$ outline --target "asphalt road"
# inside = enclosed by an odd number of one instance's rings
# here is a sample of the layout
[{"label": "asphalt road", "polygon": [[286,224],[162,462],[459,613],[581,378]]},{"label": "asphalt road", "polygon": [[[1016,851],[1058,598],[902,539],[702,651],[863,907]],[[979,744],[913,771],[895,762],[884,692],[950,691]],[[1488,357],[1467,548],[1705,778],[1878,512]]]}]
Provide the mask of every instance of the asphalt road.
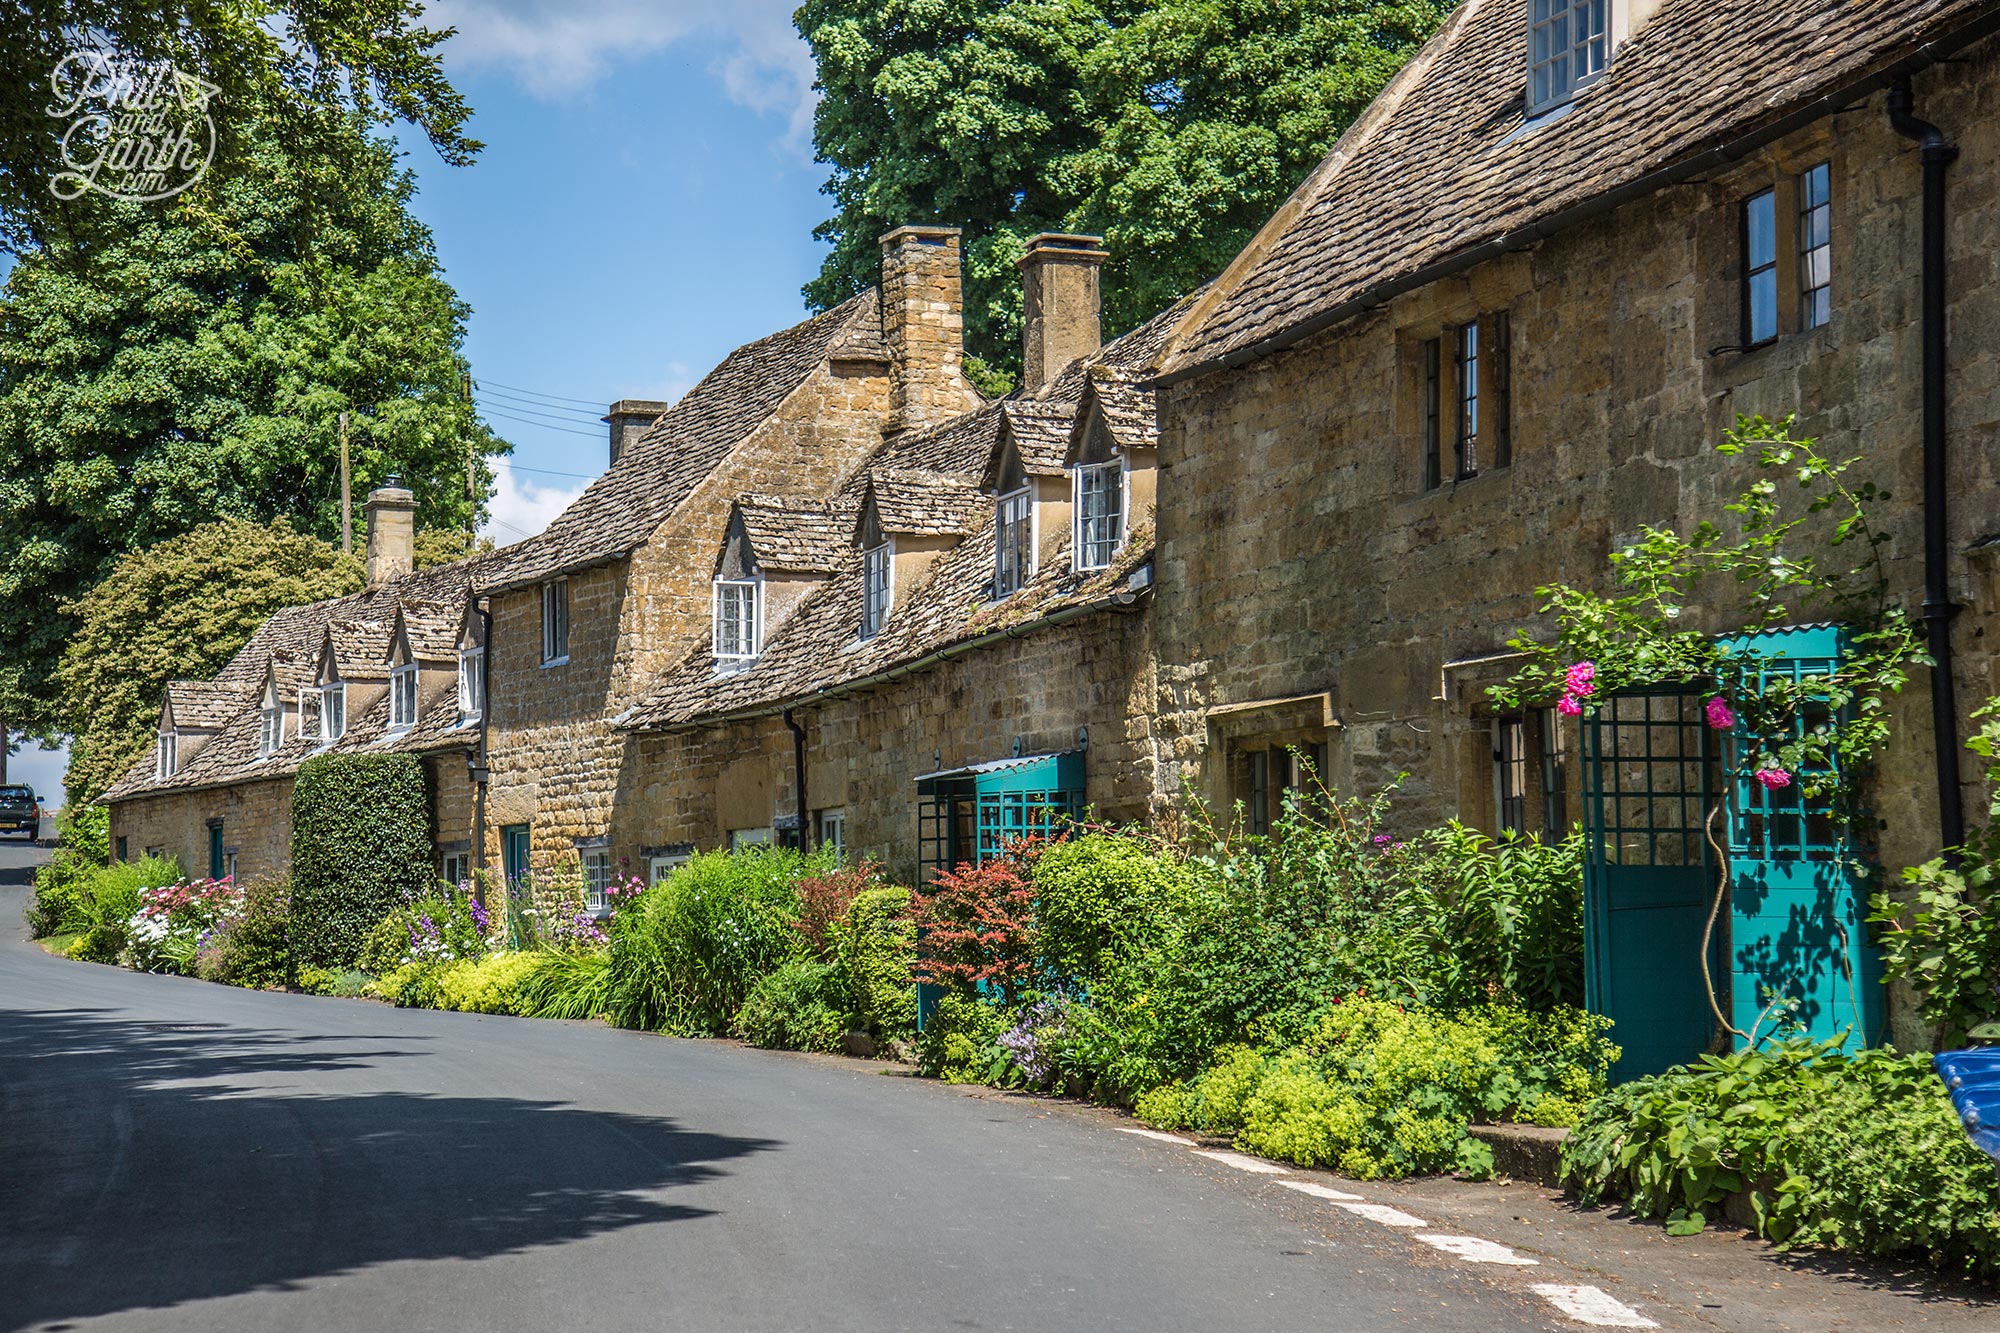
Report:
[{"label": "asphalt road", "polygon": [[1424,1252],[1389,1230],[1174,1147],[1118,1133],[1107,1113],[917,1081],[866,1062],[775,1054],[564,1023],[396,1010],[369,1002],[257,993],[51,958],[20,937],[21,889],[0,888],[0,1329],[840,1329],[1447,1330],[1492,1333],[1565,1326],[1526,1296]]}]

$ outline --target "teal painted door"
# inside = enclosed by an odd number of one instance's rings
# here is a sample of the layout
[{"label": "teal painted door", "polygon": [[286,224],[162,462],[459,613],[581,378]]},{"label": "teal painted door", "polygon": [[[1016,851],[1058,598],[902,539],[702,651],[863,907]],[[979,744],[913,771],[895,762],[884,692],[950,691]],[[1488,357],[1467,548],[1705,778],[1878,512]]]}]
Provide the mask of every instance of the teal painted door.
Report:
[{"label": "teal painted door", "polygon": [[[1701,967],[1702,936],[1718,878],[1704,826],[1717,795],[1717,755],[1701,714],[1701,697],[1693,693],[1635,693],[1610,696],[1582,723],[1586,848],[1585,879],[1586,1007],[1615,1021],[1611,1037],[1623,1050],[1611,1076],[1617,1082],[1656,1072],[1697,1057],[1710,1046],[1714,1028]],[[1719,962],[1711,945],[1711,968]]]},{"label": "teal painted door", "polygon": [[[1803,789],[1817,774],[1800,772],[1788,786],[1771,791],[1755,780],[1759,749],[1741,726],[1730,738],[1728,851],[1731,879],[1729,933],[1730,1025],[1761,1040],[1775,1033],[1774,1000],[1796,1001],[1789,1015],[1815,1040],[1850,1034],[1849,1049],[1880,1042],[1884,1024],[1880,962],[1867,936],[1865,894],[1855,875],[1851,847],[1823,801],[1805,799]],[[1845,647],[1838,626],[1816,625],[1785,628],[1728,641],[1743,666],[1742,693],[1762,695],[1773,683],[1808,681],[1836,670]],[[1840,725],[1829,707],[1808,705],[1789,721],[1795,735]]]},{"label": "teal painted door", "polygon": [[225,858],[223,834],[223,826],[219,823],[208,825],[209,845],[208,849],[209,871],[209,879],[220,880],[225,872]]},{"label": "teal painted door", "polygon": [[525,824],[505,826],[501,829],[503,845],[503,870],[510,893],[529,871],[530,826]]}]

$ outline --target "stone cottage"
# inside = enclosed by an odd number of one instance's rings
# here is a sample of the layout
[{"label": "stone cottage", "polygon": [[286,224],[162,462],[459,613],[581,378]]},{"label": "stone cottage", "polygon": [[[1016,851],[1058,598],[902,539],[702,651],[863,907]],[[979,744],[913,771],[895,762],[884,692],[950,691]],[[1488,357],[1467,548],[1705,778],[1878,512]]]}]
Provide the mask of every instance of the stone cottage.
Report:
[{"label": "stone cottage", "polygon": [[[1511,636],[1547,633],[1535,590],[1556,582],[1608,587],[1607,555],[1651,524],[1686,530],[1747,486],[1755,469],[1712,448],[1741,413],[1784,419],[1896,497],[1880,507],[1894,599],[1928,623],[1939,667],[1898,702],[1895,743],[1875,781],[1881,864],[1906,865],[1955,840],[1963,785],[1955,764],[1969,705],[1993,694],[1994,433],[2000,418],[2000,233],[1997,5],[1973,0],[1710,0],[1466,0],[1199,301],[1171,342],[1157,375],[1163,491],[1157,546],[1161,728],[1179,769],[1211,796],[1268,809],[1307,746],[1341,791],[1365,792],[1401,778],[1401,817],[1415,827],[1453,815],[1486,828],[1558,833],[1580,818],[1588,829],[1592,1001],[1636,1021],[1619,1028],[1633,1068],[1689,1056],[1712,1039],[1699,968],[1702,926],[1717,877],[1700,825],[1726,786],[1748,785],[1676,693],[1618,703],[1578,726],[1550,709],[1496,712],[1485,691],[1515,667]],[[1732,797],[1728,857],[1740,887],[1714,964],[1738,1028],[1756,1015],[1765,986],[1797,998],[1814,1032],[1882,1021],[1860,914],[1865,886],[1828,868],[1829,850],[1802,810],[1743,811]],[[1783,652],[1793,660],[1838,651],[1803,626]],[[1715,632],[1733,628],[1722,607],[1689,608]]]},{"label": "stone cottage", "polygon": [[315,753],[411,753],[423,756],[437,819],[442,874],[458,876],[468,867],[471,808],[470,761],[476,753],[479,675],[476,656],[464,656],[472,582],[487,557],[413,571],[414,496],[392,482],[367,496],[366,589],[360,593],[280,611],[263,625],[212,681],[173,681],[166,690],[156,751],[106,792],[113,854],[121,860],[146,854],[171,855],[189,875],[260,877],[284,873],[289,864],[292,788],[299,764]]}]

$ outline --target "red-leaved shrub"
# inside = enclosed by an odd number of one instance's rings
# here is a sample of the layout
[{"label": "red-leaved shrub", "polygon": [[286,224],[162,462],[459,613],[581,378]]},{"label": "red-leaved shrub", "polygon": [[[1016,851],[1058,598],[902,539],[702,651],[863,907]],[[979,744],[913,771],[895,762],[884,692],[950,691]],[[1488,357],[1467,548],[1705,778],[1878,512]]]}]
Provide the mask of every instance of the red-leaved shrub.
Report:
[{"label": "red-leaved shrub", "polygon": [[860,864],[804,877],[796,882],[801,914],[792,923],[817,959],[826,960],[832,957],[831,926],[844,917],[859,893],[875,885],[880,865],[865,861]]},{"label": "red-leaved shrub", "polygon": [[933,883],[919,891],[913,901],[913,915],[919,930],[919,958],[915,970],[918,981],[968,991],[983,982],[1000,987],[1006,1004],[1014,1004],[1023,983],[1034,977],[1036,956],[1033,914],[1035,895],[1030,868],[1043,842],[1037,837],[1009,843],[1002,857],[979,866],[962,862],[955,871],[935,871]]}]

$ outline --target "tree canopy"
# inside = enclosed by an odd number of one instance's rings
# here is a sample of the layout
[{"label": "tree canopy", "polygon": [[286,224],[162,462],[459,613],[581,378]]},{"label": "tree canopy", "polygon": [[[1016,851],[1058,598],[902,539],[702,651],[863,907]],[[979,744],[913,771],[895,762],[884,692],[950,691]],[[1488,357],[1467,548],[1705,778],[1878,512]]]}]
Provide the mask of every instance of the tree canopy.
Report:
[{"label": "tree canopy", "polygon": [[966,230],[967,349],[990,365],[1012,371],[1020,364],[1020,292],[1015,263],[1027,238],[1044,230],[1103,234],[1111,256],[1103,274],[1105,334],[1125,332],[1219,272],[1450,10],[1446,0],[805,0],[795,20],[815,53],[821,97],[814,130],[818,157],[834,169],[826,188],[838,211],[815,232],[834,247],[804,294],[824,309],[878,280],[880,234],[905,222],[947,223]]},{"label": "tree canopy", "polygon": [[261,168],[257,140],[317,169],[306,172],[308,193],[339,196],[339,164],[354,120],[367,126],[401,120],[419,128],[446,161],[463,165],[482,147],[464,133],[470,110],[443,75],[438,48],[451,31],[424,27],[421,0],[254,0],[219,5],[130,0],[11,0],[0,8],[0,250],[36,249],[116,219],[116,209],[99,192],[86,190],[65,201],[53,188],[79,155],[74,144],[66,163],[63,138],[77,117],[49,112],[63,104],[64,58],[96,50],[133,64],[165,65],[212,86],[216,177],[250,176]]},{"label": "tree canopy", "polygon": [[197,526],[172,540],[119,558],[102,582],[64,607],[75,628],[55,673],[52,722],[72,736],[66,791],[73,806],[89,803],[138,761],[153,743],[165,687],[172,679],[211,679],[275,610],[357,591],[364,583],[360,560],[315,537],[297,532],[284,518],[265,524],[229,518]]},{"label": "tree canopy", "polygon": [[333,539],[340,532],[339,415],[349,413],[354,503],[393,472],[413,489],[426,527],[470,529],[476,517],[467,482],[482,500],[492,481],[484,457],[506,448],[478,418],[464,390],[467,365],[460,351],[468,312],[438,271],[431,235],[405,208],[415,187],[388,144],[351,120],[339,145],[341,192],[315,198],[307,180],[327,165],[302,166],[274,140],[250,145],[254,170],[209,178],[167,202],[109,204],[119,221],[88,240],[69,237],[23,255],[0,295],[0,714],[40,735],[55,731],[49,676],[76,622],[63,606],[96,583],[123,553],[157,544],[224,515],[260,523],[287,514],[300,529]]}]

